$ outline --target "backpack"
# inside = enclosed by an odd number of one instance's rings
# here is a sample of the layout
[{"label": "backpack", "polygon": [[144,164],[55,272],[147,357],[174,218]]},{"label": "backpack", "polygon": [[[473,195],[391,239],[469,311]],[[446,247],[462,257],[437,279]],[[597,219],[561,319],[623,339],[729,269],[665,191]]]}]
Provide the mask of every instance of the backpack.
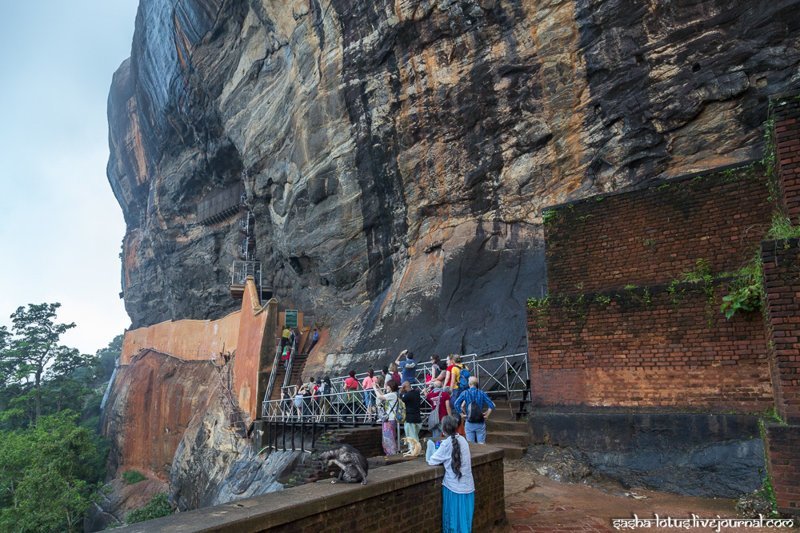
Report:
[{"label": "backpack", "polygon": [[469,387],[469,379],[471,375],[467,366],[465,365],[461,367],[458,387],[462,390],[467,390]]},{"label": "backpack", "polygon": [[406,407],[404,402],[398,396],[396,401],[397,401],[395,408],[396,408],[396,421],[400,424],[405,423],[406,419]]},{"label": "backpack", "polygon": [[467,421],[471,423],[484,423],[485,419],[480,406],[476,401],[472,401],[468,406]]}]

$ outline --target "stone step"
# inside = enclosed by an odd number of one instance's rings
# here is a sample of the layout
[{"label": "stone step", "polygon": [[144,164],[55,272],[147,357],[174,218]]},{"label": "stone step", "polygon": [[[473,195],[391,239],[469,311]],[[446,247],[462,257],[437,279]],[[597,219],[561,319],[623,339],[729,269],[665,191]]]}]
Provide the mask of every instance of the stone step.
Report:
[{"label": "stone step", "polygon": [[528,422],[524,420],[520,421],[503,420],[495,418],[495,412],[489,418],[487,422],[487,429],[491,431],[503,431],[528,432]]},{"label": "stone step", "polygon": [[501,431],[493,431],[487,428],[487,443],[494,444],[511,444],[526,447],[529,443],[530,437],[527,432]]},{"label": "stone step", "polygon": [[492,446],[503,449],[505,453],[504,458],[507,459],[518,459],[522,458],[526,451],[528,447],[520,446],[515,444],[505,443],[491,443]]}]

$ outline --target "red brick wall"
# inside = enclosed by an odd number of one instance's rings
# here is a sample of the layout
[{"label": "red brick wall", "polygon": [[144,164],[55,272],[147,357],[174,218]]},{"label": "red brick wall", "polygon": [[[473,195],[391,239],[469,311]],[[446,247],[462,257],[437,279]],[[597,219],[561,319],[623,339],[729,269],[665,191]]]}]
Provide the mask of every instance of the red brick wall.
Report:
[{"label": "red brick wall", "polygon": [[766,443],[770,475],[775,492],[779,511],[789,514],[800,515],[800,426],[768,425],[766,429]]},{"label": "red brick wall", "polygon": [[[430,467],[420,458],[411,461],[370,470],[367,484],[332,484],[327,481],[312,483],[222,505],[171,515],[167,517],[122,528],[120,532],[184,531],[315,532],[369,531],[418,532],[439,531],[441,527],[443,467]],[[471,445],[472,469],[475,485],[475,510],[473,520],[473,532],[494,531],[505,519],[503,451],[488,445]]]},{"label": "red brick wall", "polygon": [[574,296],[568,303],[557,297],[541,312],[529,311],[528,334],[532,399],[535,405],[567,405],[661,407],[701,410],[715,409],[748,412],[762,411],[772,406],[772,393],[767,358],[763,319],[759,313],[739,314],[728,321],[718,312],[721,289],[717,288],[714,301],[710,302],[702,288],[682,285],[683,293],[678,300],[661,286],[604,295],[612,298],[611,303],[597,302],[595,294],[586,294],[581,305]]},{"label": "red brick wall", "polygon": [[774,126],[774,135],[777,169],[783,204],[792,221],[796,224],[800,221],[800,96],[796,95],[789,97],[774,99],[772,103]]},{"label": "red brick wall", "polygon": [[762,166],[754,166],[661,182],[644,189],[619,194],[592,197],[545,211],[545,231],[549,293],[590,292],[624,286],[628,284],[643,285],[666,283],[694,267],[698,258],[708,259],[714,272],[736,270],[757,251],[759,243],[770,223],[772,209]]},{"label": "red brick wall", "polygon": [[770,365],[775,393],[775,405],[778,412],[783,419],[791,423],[800,424],[800,245],[797,239],[782,241],[767,241],[762,244],[762,256],[767,307],[766,312],[768,319],[767,335],[769,339]]}]

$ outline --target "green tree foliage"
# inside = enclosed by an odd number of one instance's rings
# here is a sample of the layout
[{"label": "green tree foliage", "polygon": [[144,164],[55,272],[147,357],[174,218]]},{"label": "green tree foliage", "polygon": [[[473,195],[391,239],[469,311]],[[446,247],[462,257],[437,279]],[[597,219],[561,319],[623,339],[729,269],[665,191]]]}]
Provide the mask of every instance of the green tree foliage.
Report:
[{"label": "green tree foliage", "polygon": [[64,411],[55,415],[39,417],[36,425],[25,429],[0,431],[0,530],[20,532],[81,531],[84,514],[92,503],[103,474],[104,457],[96,435],[78,424],[78,415],[70,411]]},{"label": "green tree foliage", "polygon": [[83,358],[78,351],[59,344],[60,338],[65,332],[75,327],[74,323],[65,324],[55,322],[59,303],[50,304],[44,303],[20,307],[11,315],[12,325],[11,332],[5,334],[5,347],[0,354],[0,365],[6,376],[6,385],[18,387],[27,400],[32,400],[31,422],[35,422],[42,413],[42,384],[47,379],[62,376],[84,363]]},{"label": "green tree foliage", "polygon": [[81,531],[85,513],[91,505],[103,477],[108,445],[97,433],[100,402],[121,350],[122,335],[94,355],[85,355],[60,343],[61,336],[76,325],[57,322],[56,314],[61,304],[33,304],[19,308],[12,314],[10,327],[0,325],[0,531],[29,532]]}]

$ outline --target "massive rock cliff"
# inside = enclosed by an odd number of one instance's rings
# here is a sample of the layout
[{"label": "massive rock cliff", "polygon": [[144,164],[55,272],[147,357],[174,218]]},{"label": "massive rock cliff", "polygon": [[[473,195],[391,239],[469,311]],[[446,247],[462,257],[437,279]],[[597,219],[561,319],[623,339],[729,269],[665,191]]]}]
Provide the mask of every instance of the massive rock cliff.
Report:
[{"label": "massive rock cliff", "polygon": [[237,307],[227,293],[228,272],[240,239],[235,218],[201,225],[197,206],[221,190],[242,183],[255,218],[256,257],[264,263],[265,280],[281,300],[310,311],[333,327],[329,350],[356,353],[378,348],[412,347],[421,351],[508,352],[524,346],[524,299],[539,292],[544,281],[539,208],[573,198],[616,189],[655,176],[665,177],[760,157],[768,95],[800,84],[800,0],[720,0],[671,2],[567,0],[141,0],[131,56],[115,74],[109,101],[111,155],[107,174],[126,218],[123,280],[126,307],[135,326],[182,317],[212,318]]}]

